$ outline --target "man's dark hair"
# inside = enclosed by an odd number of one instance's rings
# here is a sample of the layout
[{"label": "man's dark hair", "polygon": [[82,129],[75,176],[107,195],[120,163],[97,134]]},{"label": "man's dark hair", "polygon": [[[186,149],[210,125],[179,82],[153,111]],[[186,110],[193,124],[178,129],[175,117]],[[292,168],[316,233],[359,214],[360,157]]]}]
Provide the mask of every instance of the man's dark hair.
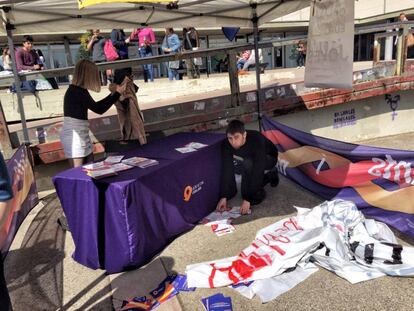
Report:
[{"label": "man's dark hair", "polygon": [[233,135],[237,133],[245,134],[245,128],[244,123],[239,120],[232,120],[228,125],[226,130],[226,134],[230,134]]},{"label": "man's dark hair", "polygon": [[24,35],[23,38],[23,43],[27,42],[31,42],[33,43],[34,41],[32,36],[28,35]]}]

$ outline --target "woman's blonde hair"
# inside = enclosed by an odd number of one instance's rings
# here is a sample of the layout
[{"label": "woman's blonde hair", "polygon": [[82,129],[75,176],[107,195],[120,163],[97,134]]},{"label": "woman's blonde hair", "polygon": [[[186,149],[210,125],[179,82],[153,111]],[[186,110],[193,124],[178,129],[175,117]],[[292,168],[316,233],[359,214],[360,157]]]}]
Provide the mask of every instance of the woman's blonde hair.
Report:
[{"label": "woman's blonde hair", "polygon": [[100,92],[101,88],[101,83],[100,76],[98,68],[95,63],[88,60],[81,60],[76,63],[72,84],[96,92]]}]

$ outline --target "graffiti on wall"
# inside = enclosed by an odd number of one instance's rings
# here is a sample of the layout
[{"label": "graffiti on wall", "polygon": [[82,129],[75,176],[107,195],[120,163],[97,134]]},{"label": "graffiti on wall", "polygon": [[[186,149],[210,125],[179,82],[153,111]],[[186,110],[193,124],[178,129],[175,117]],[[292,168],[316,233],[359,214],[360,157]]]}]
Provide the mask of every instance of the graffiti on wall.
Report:
[{"label": "graffiti on wall", "polygon": [[391,117],[392,115],[392,120],[393,122],[398,114],[396,111],[398,108],[398,107],[401,97],[398,93],[397,95],[386,94],[385,97],[386,102],[389,106],[392,111]]},{"label": "graffiti on wall", "polygon": [[336,128],[341,128],[343,127],[355,125],[357,120],[355,110],[356,109],[353,108],[349,109],[334,113],[333,126],[334,130]]}]

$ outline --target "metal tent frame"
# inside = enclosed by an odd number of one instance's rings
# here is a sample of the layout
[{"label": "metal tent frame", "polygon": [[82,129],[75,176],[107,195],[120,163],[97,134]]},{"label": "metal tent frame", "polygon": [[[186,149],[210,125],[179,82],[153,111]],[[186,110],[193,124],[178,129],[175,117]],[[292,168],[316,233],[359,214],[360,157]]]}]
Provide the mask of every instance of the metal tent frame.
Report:
[{"label": "metal tent frame", "polygon": [[[27,1],[19,0],[0,0],[0,6],[3,25],[8,39],[9,48],[14,51],[13,33],[22,34],[26,32],[33,34],[46,28],[51,33],[73,29],[73,21],[77,21],[78,28],[85,27],[85,29],[93,27],[100,28],[110,27],[117,28],[136,26],[180,26],[189,24],[215,26],[231,26],[252,27],[254,35],[254,44],[256,68],[257,105],[259,124],[261,130],[261,90],[259,48],[259,25],[276,18],[309,6],[311,0],[179,0],[176,5],[146,2],[142,3],[127,3],[102,4],[81,10],[77,10],[77,1],[64,1],[42,0]],[[22,125],[24,140],[28,144],[29,138],[20,85],[21,80],[17,71],[14,53],[12,53],[13,73]],[[137,12],[142,16],[142,20],[137,21]]]}]

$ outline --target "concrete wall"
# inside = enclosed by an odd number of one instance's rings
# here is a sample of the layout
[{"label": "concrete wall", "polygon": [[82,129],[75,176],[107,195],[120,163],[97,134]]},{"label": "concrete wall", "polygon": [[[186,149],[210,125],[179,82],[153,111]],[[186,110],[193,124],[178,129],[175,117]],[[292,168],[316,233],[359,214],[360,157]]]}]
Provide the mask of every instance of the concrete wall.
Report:
[{"label": "concrete wall", "polygon": [[[275,117],[275,120],[292,127],[316,135],[349,142],[354,142],[374,138],[412,132],[414,131],[414,91],[393,92],[387,100],[384,96],[377,96],[362,100],[350,102],[318,109],[298,112],[282,116]],[[394,114],[392,108],[396,108]]]},{"label": "concrete wall", "polygon": [[[355,2],[355,19],[361,19],[393,12],[402,11],[414,8],[414,0],[360,0]],[[295,12],[274,20],[274,22],[281,21],[308,21],[310,14],[310,8],[308,7],[296,12]]]}]

